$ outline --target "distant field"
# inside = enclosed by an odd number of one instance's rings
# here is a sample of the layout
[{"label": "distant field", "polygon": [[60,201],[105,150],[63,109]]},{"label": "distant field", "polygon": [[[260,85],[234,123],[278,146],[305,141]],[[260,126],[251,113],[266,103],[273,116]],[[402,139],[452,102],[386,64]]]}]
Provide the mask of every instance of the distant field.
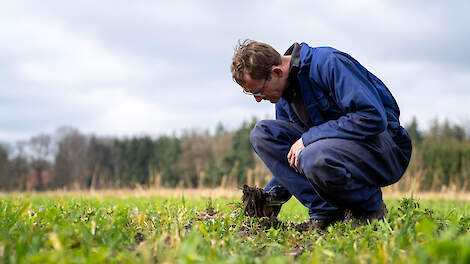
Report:
[{"label": "distant field", "polygon": [[[121,198],[130,197],[152,197],[156,196],[165,197],[181,197],[182,194],[186,197],[207,198],[234,198],[241,197],[242,194],[241,189],[235,188],[213,188],[191,189],[160,188],[156,189],[119,189],[91,190],[63,191],[59,190],[55,191],[49,191],[37,193],[35,192],[31,192],[15,193],[19,195],[35,195],[39,194],[41,196],[61,196],[65,197],[69,196],[80,197],[78,196],[91,197],[117,197]],[[449,191],[437,192],[398,192],[388,186],[383,189],[383,195],[385,199],[399,199],[403,197],[410,197],[411,195],[417,200],[443,200],[470,201],[470,192]],[[2,196],[2,192],[0,192],[0,197]]]},{"label": "distant field", "polygon": [[282,209],[279,219],[284,222],[284,227],[265,227],[259,220],[241,216],[237,210],[240,194],[237,190],[216,192],[212,191],[159,191],[116,191],[81,193],[52,192],[43,194],[0,194],[0,263],[218,263],[326,263],[470,263],[470,205],[461,194],[461,201],[420,199],[400,198],[390,195],[386,201],[390,212],[385,221],[353,229],[350,225],[339,223],[325,231],[298,232],[290,226],[290,222],[299,223],[308,219],[307,210],[293,198]]}]

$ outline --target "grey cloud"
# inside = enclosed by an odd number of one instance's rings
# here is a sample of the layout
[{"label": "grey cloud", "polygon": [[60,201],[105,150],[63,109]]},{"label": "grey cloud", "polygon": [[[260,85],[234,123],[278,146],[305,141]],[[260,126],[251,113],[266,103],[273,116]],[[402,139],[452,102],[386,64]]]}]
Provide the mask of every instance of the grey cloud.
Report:
[{"label": "grey cloud", "polygon": [[[118,1],[51,1],[45,2],[25,1],[8,7],[10,12],[3,11],[6,22],[12,22],[11,29],[21,20],[57,26],[68,37],[72,38],[68,43],[83,39],[98,47],[94,52],[104,51],[124,65],[124,73],[130,71],[129,76],[115,76],[106,72],[94,75],[87,70],[87,65],[95,67],[94,61],[87,62],[74,70],[72,77],[84,72],[83,80],[68,82],[62,78],[41,80],[33,75],[27,78],[18,71],[18,65],[34,62],[34,67],[66,65],[67,57],[63,58],[54,50],[47,50],[27,42],[28,33],[0,30],[0,36],[16,37],[6,44],[0,44],[0,68],[4,74],[0,78],[0,95],[1,111],[0,134],[24,136],[26,131],[31,134],[62,125],[71,125],[87,131],[110,134],[138,133],[145,129],[150,133],[165,133],[191,127],[211,128],[220,121],[232,127],[254,115],[260,117],[273,116],[273,107],[270,103],[256,104],[253,99],[243,95],[231,79],[229,68],[236,40],[246,37],[270,43],[282,53],[293,41],[304,41],[313,46],[322,45],[332,46],[350,53],[380,77],[388,85],[399,101],[404,121],[415,115],[425,120],[436,114],[428,109],[433,98],[442,98],[443,91],[447,92],[444,100],[434,108],[442,117],[461,114],[453,107],[444,103],[456,101],[458,105],[468,98],[466,83],[470,70],[470,55],[465,46],[470,40],[467,31],[469,20],[466,16],[469,10],[465,1],[447,3],[428,1],[425,6],[409,1],[344,1],[312,2],[299,0],[286,3],[275,1],[269,4],[253,1],[224,2],[220,1],[170,1],[142,1],[138,2]],[[106,120],[116,120],[121,102],[116,100],[123,100],[122,105],[131,106],[143,104],[142,108],[128,111],[156,111],[148,116],[151,125],[125,120],[136,127],[112,127]]]}]

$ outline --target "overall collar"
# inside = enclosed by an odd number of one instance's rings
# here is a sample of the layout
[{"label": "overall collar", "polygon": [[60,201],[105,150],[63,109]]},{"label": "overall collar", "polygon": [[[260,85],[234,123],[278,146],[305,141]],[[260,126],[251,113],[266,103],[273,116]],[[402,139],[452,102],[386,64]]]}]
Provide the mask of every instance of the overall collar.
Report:
[{"label": "overall collar", "polygon": [[298,85],[297,74],[300,68],[300,55],[301,45],[297,43],[293,43],[284,54],[284,56],[286,56],[290,55],[291,57],[289,68],[288,79],[288,85],[283,93],[283,98],[284,96],[289,102],[291,98],[295,96],[299,88]]}]

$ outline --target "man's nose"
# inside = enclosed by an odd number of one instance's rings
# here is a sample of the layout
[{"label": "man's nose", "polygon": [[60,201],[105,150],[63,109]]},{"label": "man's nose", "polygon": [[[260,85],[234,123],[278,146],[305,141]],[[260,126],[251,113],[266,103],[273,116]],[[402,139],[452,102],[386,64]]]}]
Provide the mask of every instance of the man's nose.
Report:
[{"label": "man's nose", "polygon": [[261,101],[263,97],[261,96],[254,96],[255,100],[258,102],[260,102]]}]

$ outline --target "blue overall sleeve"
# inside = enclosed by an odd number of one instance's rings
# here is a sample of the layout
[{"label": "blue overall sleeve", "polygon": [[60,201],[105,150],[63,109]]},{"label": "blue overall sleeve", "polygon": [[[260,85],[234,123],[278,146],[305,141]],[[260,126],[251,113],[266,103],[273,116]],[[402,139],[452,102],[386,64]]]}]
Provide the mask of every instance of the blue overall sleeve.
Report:
[{"label": "blue overall sleeve", "polygon": [[338,138],[360,140],[380,133],[385,130],[387,123],[385,110],[375,86],[367,78],[368,71],[349,55],[341,52],[333,52],[325,56],[321,59],[311,65],[309,76],[311,82],[321,87],[330,94],[331,98],[337,105],[344,115],[335,120],[331,120],[316,126],[312,127],[302,135],[302,140],[305,146],[323,138]]}]

